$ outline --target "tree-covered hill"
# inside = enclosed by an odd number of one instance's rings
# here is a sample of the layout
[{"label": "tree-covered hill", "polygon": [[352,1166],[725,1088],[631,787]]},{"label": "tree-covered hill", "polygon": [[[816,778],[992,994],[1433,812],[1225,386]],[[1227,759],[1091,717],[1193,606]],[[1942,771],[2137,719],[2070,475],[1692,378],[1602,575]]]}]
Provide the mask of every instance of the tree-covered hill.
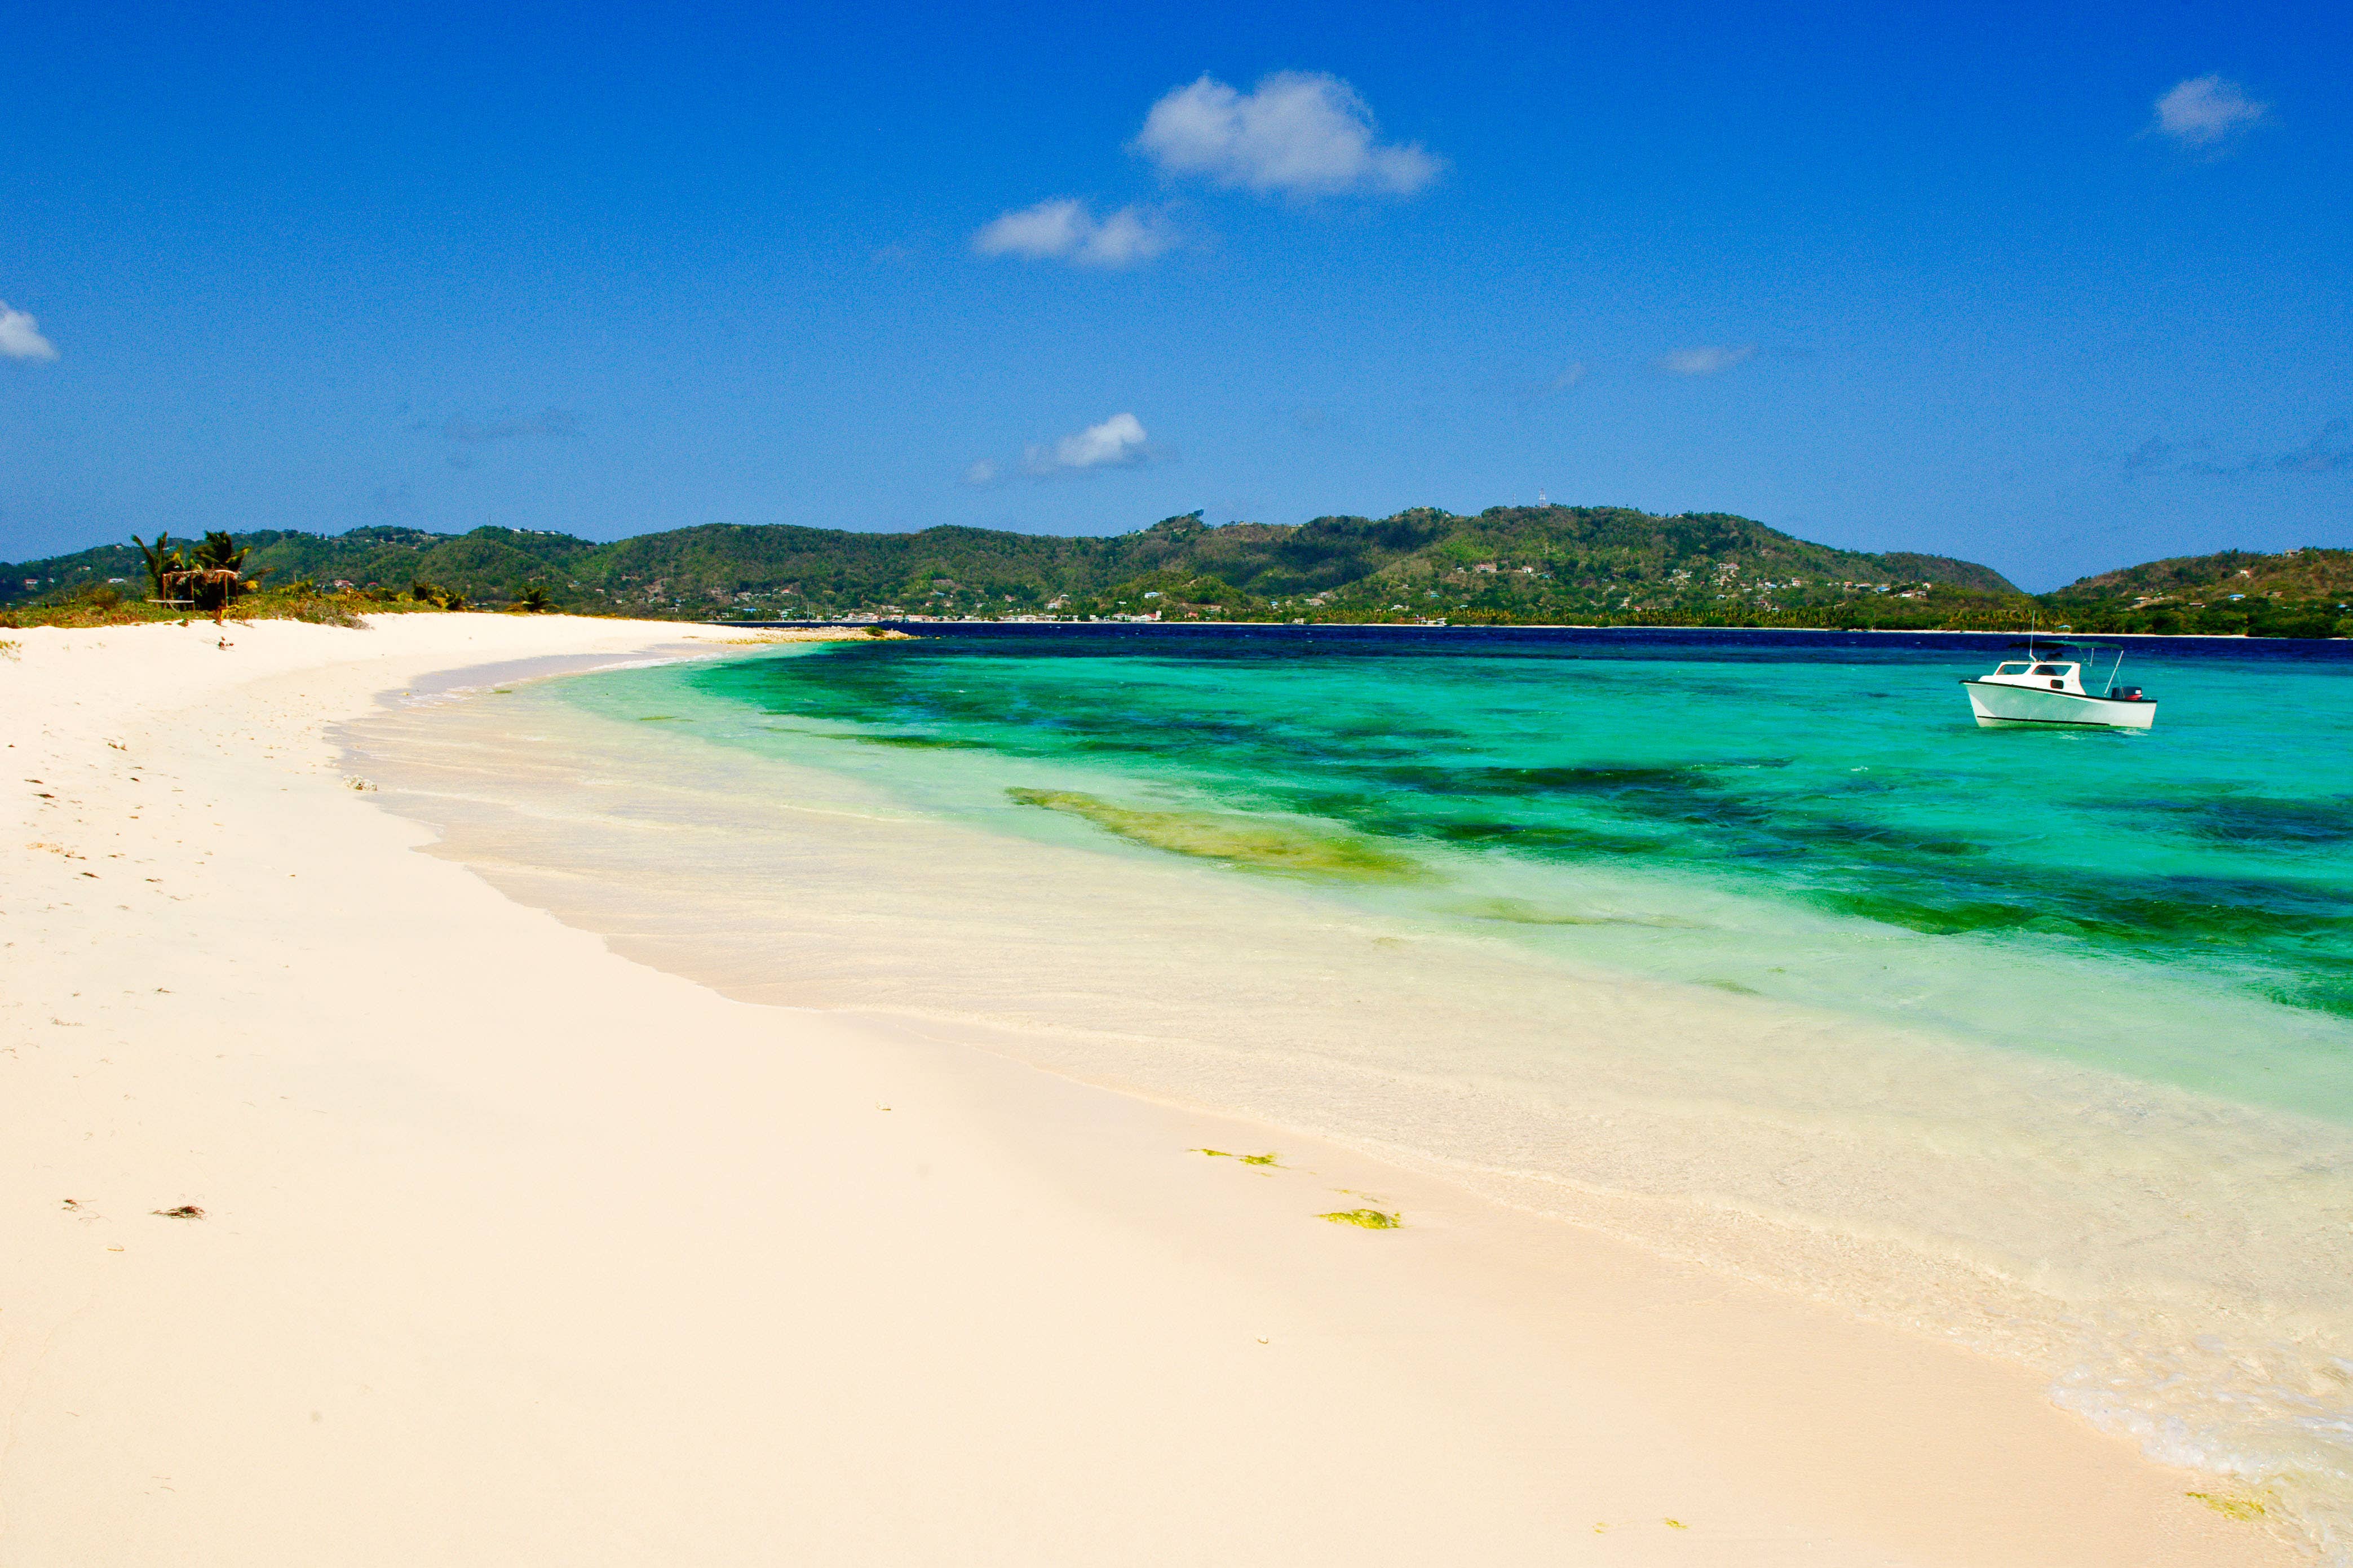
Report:
[{"label": "tree-covered hill", "polygon": [[2056,596],[2086,599],[2106,597],[2153,601],[2161,597],[2188,600],[2238,594],[2292,599],[2313,599],[2353,594],[2353,550],[2306,547],[2274,554],[2233,551],[2200,556],[2165,559],[2081,579],[2057,591]]},{"label": "tree-covered hill", "polygon": [[[399,591],[424,581],[479,601],[499,601],[537,584],[565,607],[660,616],[1153,612],[1156,600],[1176,598],[1168,607],[1335,619],[1461,614],[1495,618],[1587,618],[1708,606],[1782,606],[1938,584],[1983,592],[2016,592],[1988,568],[1933,556],[1862,554],[1811,544],[1745,519],[1715,514],[1658,517],[1623,508],[1498,508],[1469,518],[1424,508],[1381,520],[1328,516],[1303,525],[1205,525],[1195,513],[1109,538],[1069,538],[944,527],[912,533],[866,533],[784,526],[704,525],[601,544],[561,534],[485,528],[458,537],[376,526],[332,536],[270,531],[241,536],[271,579]],[[128,542],[0,568],[0,604],[44,598],[107,579],[141,580],[139,554]]]},{"label": "tree-covered hill", "polygon": [[2353,551],[2308,547],[2274,554],[2233,551],[2196,557],[2169,558],[2084,578],[2044,596],[2055,613],[2077,622],[2080,629],[2126,629],[2161,632],[2247,631],[2254,635],[2319,637],[2353,635]]},{"label": "tree-covered hill", "polygon": [[[364,597],[405,594],[420,583],[479,604],[501,604],[535,586],[561,609],[679,618],[798,618],[842,616],[1145,616],[1162,618],[1987,628],[2068,625],[2077,631],[2190,631],[2328,637],[2353,630],[2337,601],[2353,583],[2353,552],[2309,550],[2276,556],[2236,552],[2131,567],[2032,598],[1986,566],[1929,554],[1838,551],[1727,513],[1655,515],[1624,508],[1494,508],[1472,516],[1419,508],[1382,519],[1324,517],[1302,525],[1206,524],[1194,513],[1121,535],[1075,539],[944,526],[912,533],[870,533],[787,526],[709,525],[597,543],[563,534],[488,528],[456,536],[377,526],[331,536],[272,531],[241,536],[274,586],[308,581]],[[127,543],[0,568],[0,606],[52,601],[115,578],[133,595],[145,585],[139,552]]]}]

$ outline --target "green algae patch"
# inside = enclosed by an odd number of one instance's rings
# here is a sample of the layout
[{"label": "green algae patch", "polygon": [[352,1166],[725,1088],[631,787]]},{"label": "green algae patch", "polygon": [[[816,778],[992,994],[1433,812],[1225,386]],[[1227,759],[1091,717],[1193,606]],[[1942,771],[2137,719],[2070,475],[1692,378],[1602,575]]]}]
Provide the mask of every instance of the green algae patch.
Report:
[{"label": "green algae patch", "polygon": [[1756,996],[1763,994],[1753,987],[1733,980],[1718,978],[1708,978],[1696,981],[1695,984],[1737,995]]},{"label": "green algae patch", "polygon": [[2263,1503],[2251,1497],[2189,1491],[2186,1496],[2227,1517],[2245,1521],[2253,1521],[2266,1517],[2267,1510]]},{"label": "green algae patch", "polygon": [[1407,857],[1351,834],[1316,831],[1292,824],[1230,813],[1138,808],[1119,805],[1082,793],[1013,787],[1006,793],[1014,803],[1071,815],[1134,844],[1194,858],[1219,861],[1250,869],[1368,879],[1403,880],[1422,875],[1420,867]]},{"label": "green algae patch", "polygon": [[1400,1228],[1402,1215],[1370,1208],[1358,1209],[1324,1213],[1314,1216],[1331,1223],[1347,1225],[1369,1230],[1382,1230]]},{"label": "green algae patch", "polygon": [[676,715],[651,715],[649,716],[639,716],[638,721],[644,722],[674,721]]},{"label": "green algae patch", "polygon": [[962,739],[915,733],[852,734],[847,738],[859,744],[914,750],[958,750],[987,749],[985,742]]},{"label": "green algae patch", "polygon": [[1449,911],[1472,919],[1512,924],[1536,926],[1622,926],[1692,930],[1704,929],[1700,922],[1672,917],[1640,917],[1593,915],[1547,909],[1523,900],[1509,898],[1493,898],[1464,901],[1449,907]]}]

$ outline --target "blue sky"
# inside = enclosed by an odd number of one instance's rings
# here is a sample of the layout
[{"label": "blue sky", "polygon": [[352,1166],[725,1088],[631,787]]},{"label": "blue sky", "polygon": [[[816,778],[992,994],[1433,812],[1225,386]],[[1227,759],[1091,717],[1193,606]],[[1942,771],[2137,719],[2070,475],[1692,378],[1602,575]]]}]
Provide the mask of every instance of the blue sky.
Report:
[{"label": "blue sky", "polygon": [[2308,5],[2053,9],[1287,5],[1052,10],[649,7],[16,8],[11,88],[0,101],[0,557],[21,559],[157,529],[532,526],[603,537],[709,521],[1115,532],[1198,507],[1220,522],[1550,500],[1739,512],[1836,545],[1936,551],[1989,562],[2031,587],[2158,554],[2353,542],[2353,9]]}]

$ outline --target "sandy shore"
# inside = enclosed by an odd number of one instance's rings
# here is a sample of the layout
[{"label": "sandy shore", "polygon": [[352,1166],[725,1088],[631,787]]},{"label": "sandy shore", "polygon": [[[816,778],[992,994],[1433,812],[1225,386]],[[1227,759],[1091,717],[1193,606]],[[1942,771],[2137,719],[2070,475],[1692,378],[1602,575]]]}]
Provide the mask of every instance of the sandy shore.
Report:
[{"label": "sandy shore", "polygon": [[[346,784],[322,728],[438,671],[553,656],[727,652],[723,637],[670,625],[475,616],[394,617],[356,631],[266,622],[216,638],[204,627],[18,633],[0,671],[10,822],[0,867],[0,1564],[35,1565],[674,1563],[2286,1563],[2299,1559],[2261,1530],[2186,1496],[2209,1488],[2054,1409],[2027,1377],[1982,1358],[1659,1261],[1332,1149],[1045,1076],[975,1047],[839,1016],[740,1004],[626,960],[416,847],[424,835]],[[1370,1233],[1315,1217],[1360,1204],[1407,1215],[1404,1229]],[[1201,1147],[1282,1153],[1274,1168],[1203,1156]]]}]

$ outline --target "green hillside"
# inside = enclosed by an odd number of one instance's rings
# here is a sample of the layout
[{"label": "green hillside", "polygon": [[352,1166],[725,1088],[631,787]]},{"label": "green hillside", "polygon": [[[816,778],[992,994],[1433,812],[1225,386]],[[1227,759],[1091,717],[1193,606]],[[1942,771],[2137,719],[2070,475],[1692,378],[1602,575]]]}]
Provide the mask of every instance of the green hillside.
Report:
[{"label": "green hillside", "polygon": [[2234,551],[2201,556],[2166,559],[2086,577],[2043,596],[2056,616],[2073,620],[2080,630],[2130,630],[2165,633],[2246,631],[2252,635],[2319,637],[2353,635],[2353,551],[2306,547],[2275,554]]},{"label": "green hillside", "polygon": [[[2149,563],[2084,579],[2053,594],[2030,597],[1989,568],[1942,556],[1837,551],[1729,514],[1653,515],[1625,508],[1494,508],[1471,517],[1420,508],[1383,519],[1327,516],[1302,525],[1206,524],[1194,513],[1118,536],[1073,539],[944,526],[913,533],[870,533],[784,526],[706,525],[597,543],[561,534],[488,528],[456,536],[376,526],[332,536],[269,531],[241,536],[272,588],[311,582],[360,605],[429,584],[479,605],[500,605],[534,585],[564,610],[686,619],[907,616],[1155,616],[1160,618],[1982,628],[2069,626],[2076,631],[2180,631],[2320,637],[2353,632],[2341,601],[2353,590],[2353,552],[2311,549],[2275,556],[2238,552]],[[138,552],[126,543],[0,568],[0,611],[59,602],[115,578],[134,599],[146,586]]]},{"label": "green hillside", "polygon": [[2233,594],[2291,600],[2340,599],[2353,594],[2353,550],[2305,547],[2275,554],[2234,551],[2193,557],[2169,558],[2084,578],[2057,591],[2053,596],[2073,599],[2118,598],[2151,603],[2162,598],[2183,602],[2206,601]]},{"label": "green hillside", "polygon": [[[526,584],[543,585],[563,608],[703,619],[721,615],[793,616],[871,613],[954,615],[1163,613],[1168,617],[1575,620],[1770,616],[1926,593],[2016,594],[1989,568],[1936,556],[1851,552],[1806,542],[1748,520],[1715,513],[1661,517],[1621,508],[1497,508],[1469,518],[1426,508],[1379,520],[1328,516],[1303,525],[1205,525],[1195,513],[1121,536],[1066,538],[944,527],[912,533],[865,533],[783,526],[688,528],[600,544],[564,535],[486,528],[459,537],[375,526],[332,536],[269,531],[240,536],[274,584],[301,580],[389,592],[426,581],[479,602],[502,602]],[[116,577],[133,590],[142,582],[138,554],[128,543],[0,567],[0,605],[47,600]]]}]

